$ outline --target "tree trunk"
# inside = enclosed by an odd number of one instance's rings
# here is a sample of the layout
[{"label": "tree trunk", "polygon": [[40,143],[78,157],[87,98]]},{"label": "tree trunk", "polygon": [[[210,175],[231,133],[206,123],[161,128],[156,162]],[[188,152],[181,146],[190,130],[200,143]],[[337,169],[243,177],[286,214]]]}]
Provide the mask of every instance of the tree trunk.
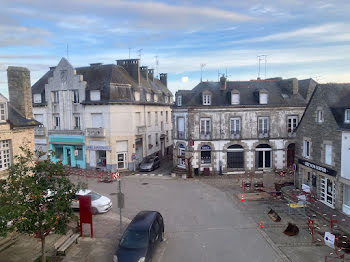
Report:
[{"label": "tree trunk", "polygon": [[42,251],[42,262],[46,262],[45,249],[45,237],[43,234],[41,237]]}]

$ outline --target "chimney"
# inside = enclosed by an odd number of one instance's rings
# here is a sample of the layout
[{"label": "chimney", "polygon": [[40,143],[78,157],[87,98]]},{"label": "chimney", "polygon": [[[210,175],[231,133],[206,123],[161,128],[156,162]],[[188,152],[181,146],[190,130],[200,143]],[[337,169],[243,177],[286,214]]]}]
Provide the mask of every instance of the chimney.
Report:
[{"label": "chimney", "polygon": [[220,88],[221,90],[225,90],[226,89],[227,81],[226,77],[223,75],[220,77]]},{"label": "chimney", "polygon": [[295,95],[299,93],[298,83],[298,79],[296,78],[292,78],[293,93],[293,95]]},{"label": "chimney", "polygon": [[167,73],[160,73],[160,80],[163,84],[164,85],[167,87]]},{"label": "chimney", "polygon": [[124,60],[116,60],[118,66],[119,66],[123,67],[134,80],[140,85],[140,74],[139,59],[126,59]]},{"label": "chimney", "polygon": [[30,72],[27,68],[21,67],[17,67],[9,66],[7,70],[8,83],[9,93],[9,98],[11,105],[15,108],[27,119],[33,118],[32,107],[32,93],[30,79]]},{"label": "chimney", "polygon": [[142,76],[148,81],[148,67],[146,66],[142,66],[141,68],[140,66],[140,71]]},{"label": "chimney", "polygon": [[50,70],[54,70],[56,67],[57,66],[55,66],[49,67]]},{"label": "chimney", "polygon": [[152,81],[154,81],[154,69],[148,69],[148,78]]}]

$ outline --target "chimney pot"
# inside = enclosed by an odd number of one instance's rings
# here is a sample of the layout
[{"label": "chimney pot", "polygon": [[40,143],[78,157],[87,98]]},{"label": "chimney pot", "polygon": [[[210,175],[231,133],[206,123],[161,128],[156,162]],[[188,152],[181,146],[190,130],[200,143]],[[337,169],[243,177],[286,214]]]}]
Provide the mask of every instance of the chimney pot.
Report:
[{"label": "chimney pot", "polygon": [[160,73],[160,80],[163,84],[164,85],[167,87],[167,73]]}]

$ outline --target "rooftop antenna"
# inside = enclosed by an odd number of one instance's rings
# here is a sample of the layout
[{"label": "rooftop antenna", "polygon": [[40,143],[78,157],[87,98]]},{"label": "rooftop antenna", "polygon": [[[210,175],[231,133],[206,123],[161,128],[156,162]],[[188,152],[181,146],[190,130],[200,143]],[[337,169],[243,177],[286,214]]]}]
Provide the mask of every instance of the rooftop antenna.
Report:
[{"label": "rooftop antenna", "polygon": [[266,78],[266,67],[267,59],[267,55],[259,55],[257,56],[258,60],[258,79],[260,79],[260,71],[261,71],[260,69],[261,61],[264,61],[265,63],[265,80]]},{"label": "rooftop antenna", "polygon": [[158,70],[159,64],[158,55],[155,55],[157,56],[153,56],[155,57],[156,69],[156,75],[158,75]]},{"label": "rooftop antenna", "polygon": [[143,50],[143,49],[142,48],[138,50],[140,62],[141,65],[142,50]]},{"label": "rooftop antenna", "polygon": [[205,64],[200,64],[201,74],[200,82],[202,82],[202,74],[203,68],[207,65]]}]

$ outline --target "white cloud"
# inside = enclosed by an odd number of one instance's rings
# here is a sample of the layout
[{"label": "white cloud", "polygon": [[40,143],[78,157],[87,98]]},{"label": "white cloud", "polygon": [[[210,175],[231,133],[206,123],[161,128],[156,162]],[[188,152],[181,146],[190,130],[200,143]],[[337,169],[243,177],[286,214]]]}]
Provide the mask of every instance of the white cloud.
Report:
[{"label": "white cloud", "polygon": [[182,84],[183,83],[187,83],[189,81],[189,77],[187,76],[183,76],[181,79]]}]

